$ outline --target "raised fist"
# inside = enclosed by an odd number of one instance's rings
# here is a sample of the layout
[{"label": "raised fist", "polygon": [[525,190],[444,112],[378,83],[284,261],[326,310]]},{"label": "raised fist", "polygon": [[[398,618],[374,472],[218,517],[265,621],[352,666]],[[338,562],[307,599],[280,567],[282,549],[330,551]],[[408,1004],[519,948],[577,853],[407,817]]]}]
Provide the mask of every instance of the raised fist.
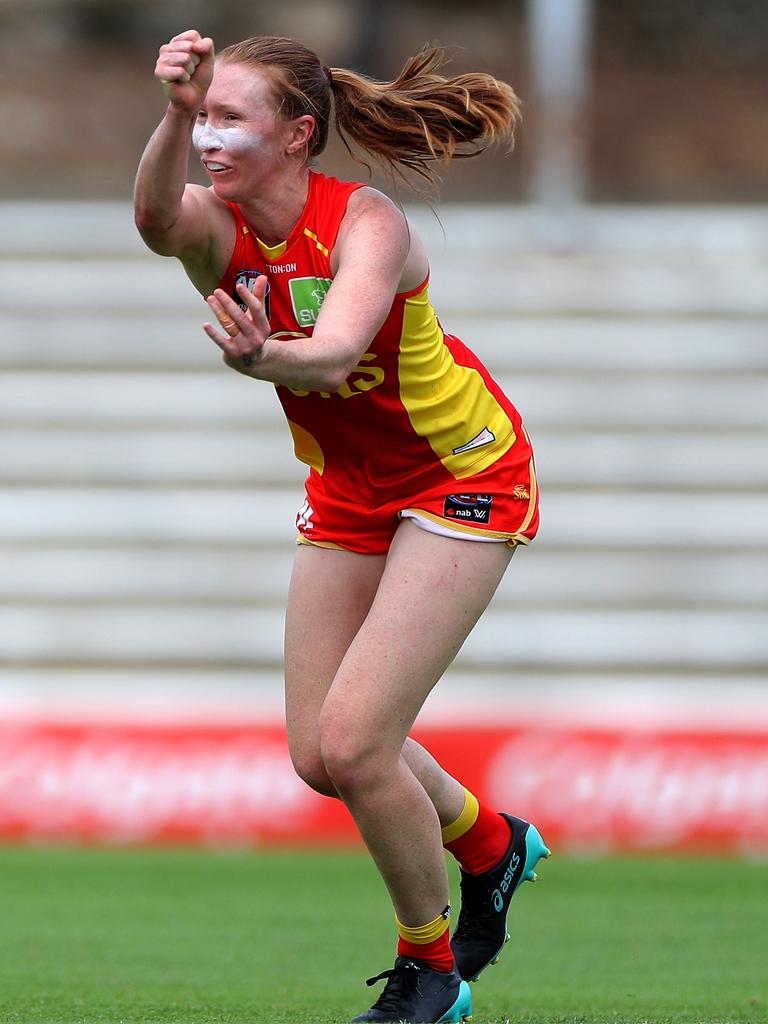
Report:
[{"label": "raised fist", "polygon": [[214,45],[211,38],[202,36],[195,30],[188,30],[176,36],[161,47],[155,69],[155,75],[162,83],[168,95],[170,102],[179,107],[195,112],[202,103],[212,80],[214,64]]}]

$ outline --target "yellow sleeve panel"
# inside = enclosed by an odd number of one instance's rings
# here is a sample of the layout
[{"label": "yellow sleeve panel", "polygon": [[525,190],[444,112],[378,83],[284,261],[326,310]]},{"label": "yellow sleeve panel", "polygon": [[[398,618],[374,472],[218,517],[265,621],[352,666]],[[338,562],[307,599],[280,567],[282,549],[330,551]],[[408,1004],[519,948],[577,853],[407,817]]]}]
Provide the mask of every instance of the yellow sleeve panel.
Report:
[{"label": "yellow sleeve panel", "polygon": [[457,364],[446,342],[425,288],[405,301],[399,357],[399,380],[400,398],[415,432],[426,439],[447,470],[458,480],[478,473],[492,465],[514,444],[516,437],[511,420],[489,389],[481,373],[473,367]]}]

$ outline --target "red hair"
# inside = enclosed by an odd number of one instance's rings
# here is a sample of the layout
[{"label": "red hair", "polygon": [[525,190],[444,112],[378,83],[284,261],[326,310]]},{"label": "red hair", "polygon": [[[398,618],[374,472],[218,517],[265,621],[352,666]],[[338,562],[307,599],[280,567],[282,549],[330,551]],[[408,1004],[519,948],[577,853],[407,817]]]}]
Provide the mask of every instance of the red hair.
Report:
[{"label": "red hair", "polygon": [[307,160],[322,153],[326,145],[334,97],[335,125],[345,146],[354,157],[353,144],[375,159],[391,175],[408,180],[407,172],[413,172],[434,185],[437,180],[436,164],[479,155],[488,142],[506,142],[511,150],[520,116],[520,103],[511,86],[484,73],[466,73],[450,78],[440,73],[446,59],[443,49],[429,46],[407,61],[396,80],[381,83],[346,68],[325,68],[315,53],[292,39],[268,36],[251,38],[222,50],[216,59],[229,63],[240,63],[268,70],[281,116],[290,119],[310,113],[317,124],[307,146]]}]

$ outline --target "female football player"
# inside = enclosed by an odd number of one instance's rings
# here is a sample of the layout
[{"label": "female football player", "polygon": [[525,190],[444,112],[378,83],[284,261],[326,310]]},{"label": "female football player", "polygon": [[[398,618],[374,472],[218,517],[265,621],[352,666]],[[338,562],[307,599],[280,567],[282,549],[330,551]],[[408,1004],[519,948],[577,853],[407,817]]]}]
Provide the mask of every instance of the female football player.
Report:
[{"label": "female football player", "polygon": [[[309,466],[305,497],[297,515],[298,542],[286,618],[285,655],[287,727],[292,758],[298,774],[316,791],[342,800],[349,809],[392,897],[398,933],[397,956],[380,997],[354,1021],[458,1022],[472,1013],[468,984],[496,959],[507,938],[506,911],[514,891],[547,852],[534,825],[483,805],[408,735],[421,707],[489,602],[517,545],[530,543],[538,527],[538,494],[530,443],[518,413],[479,360],[460,340],[444,331],[428,299],[428,255],[400,208],[374,188],[321,175],[313,164],[326,145],[332,114],[341,137],[405,178],[412,172],[433,182],[436,162],[478,153],[486,140],[512,141],[519,106],[511,87],[485,74],[441,75],[441,53],[430,48],[408,61],[395,81],[380,84],[347,69],[325,67],[314,53],[292,40],[273,37],[252,38],[214,55],[213,41],[190,29],[161,47],[155,73],[167,94],[167,109],[141,160],[135,191],[136,222],[147,245],[161,255],[177,257],[214,315],[204,329],[235,371],[275,385],[292,433],[297,457]],[[451,939],[444,847],[461,865],[461,912]],[[186,183],[190,142],[211,179],[208,188]]]}]

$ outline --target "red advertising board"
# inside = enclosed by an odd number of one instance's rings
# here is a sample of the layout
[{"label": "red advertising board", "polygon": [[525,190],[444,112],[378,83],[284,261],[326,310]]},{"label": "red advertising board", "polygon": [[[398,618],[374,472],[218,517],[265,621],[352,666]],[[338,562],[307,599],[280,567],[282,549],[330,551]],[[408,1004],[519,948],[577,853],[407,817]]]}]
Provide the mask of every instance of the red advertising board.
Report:
[{"label": "red advertising board", "polygon": [[[357,842],[355,827],[342,804],[310,791],[292,770],[282,725],[264,724],[210,727],[90,724],[34,723],[0,724],[0,840],[79,841],[111,844],[169,842],[260,845]],[[535,820],[548,842],[557,848],[596,850],[698,850],[722,853],[768,852],[768,736],[765,732],[598,729],[530,724],[524,727],[430,726],[414,732],[444,766],[489,804]]]}]

